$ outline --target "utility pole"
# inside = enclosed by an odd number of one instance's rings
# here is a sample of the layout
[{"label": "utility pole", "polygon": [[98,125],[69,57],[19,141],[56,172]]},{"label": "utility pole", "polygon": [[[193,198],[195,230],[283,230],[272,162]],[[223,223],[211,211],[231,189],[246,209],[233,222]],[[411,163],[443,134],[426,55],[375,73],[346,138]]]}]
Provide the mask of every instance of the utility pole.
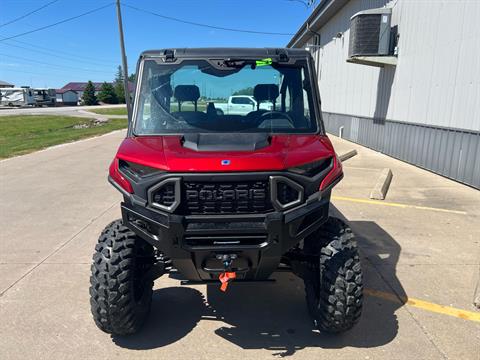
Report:
[{"label": "utility pole", "polygon": [[119,34],[120,38],[120,42],[122,61],[123,72],[124,80],[123,78],[124,86],[125,98],[129,123],[132,119],[132,110],[130,96],[129,88],[128,71],[127,59],[125,49],[123,29],[121,10],[120,0],[116,0],[116,4],[118,25]]}]

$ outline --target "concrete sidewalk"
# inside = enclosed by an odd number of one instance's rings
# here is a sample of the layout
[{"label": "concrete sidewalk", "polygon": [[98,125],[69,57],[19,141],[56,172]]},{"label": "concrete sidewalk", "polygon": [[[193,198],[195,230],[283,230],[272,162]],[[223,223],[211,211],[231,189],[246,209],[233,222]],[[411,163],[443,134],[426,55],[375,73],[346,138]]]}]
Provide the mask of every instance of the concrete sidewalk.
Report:
[{"label": "concrete sidewalk", "polygon": [[[306,309],[302,282],[290,274],[276,275],[277,284],[269,286],[231,286],[227,294],[221,294],[216,286],[180,287],[178,281],[164,277],[156,281],[151,318],[141,332],[135,336],[112,338],[96,329],[90,314],[88,293],[91,255],[99,233],[106,224],[120,216],[119,205],[122,196],[106,182],[108,166],[124,133],[116,133],[65,145],[0,162],[0,359],[79,359],[109,358],[246,359],[270,359],[274,356],[291,356],[300,359],[477,359],[480,346],[480,323],[439,312],[431,303],[476,312],[472,304],[474,287],[479,272],[480,208],[480,192],[351,143],[333,138],[338,154],[357,148],[358,155],[344,163],[346,177],[335,189],[332,211],[348,220],[359,238],[367,289],[362,320],[351,332],[338,336],[327,336],[313,331]],[[392,206],[365,202],[379,173],[385,166],[393,170],[393,181],[386,200]],[[423,302],[403,304],[406,296]],[[398,207],[393,204],[405,204],[413,207]]]}]

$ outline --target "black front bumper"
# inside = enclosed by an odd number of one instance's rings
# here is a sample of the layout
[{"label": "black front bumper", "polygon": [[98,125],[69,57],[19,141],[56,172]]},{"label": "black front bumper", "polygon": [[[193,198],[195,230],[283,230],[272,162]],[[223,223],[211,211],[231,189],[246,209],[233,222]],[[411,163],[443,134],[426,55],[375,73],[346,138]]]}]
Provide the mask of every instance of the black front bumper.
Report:
[{"label": "black front bumper", "polygon": [[225,271],[222,263],[216,256],[225,254],[237,256],[231,265],[231,270],[237,272],[237,280],[265,280],[277,269],[284,254],[294,247],[304,238],[319,228],[327,220],[330,197],[330,191],[311,197],[302,205],[286,211],[273,211],[263,214],[225,215],[179,215],[153,210],[136,203],[127,197],[122,204],[122,216],[124,224],[171,259],[175,267],[186,280],[201,281],[217,279],[220,272]]}]

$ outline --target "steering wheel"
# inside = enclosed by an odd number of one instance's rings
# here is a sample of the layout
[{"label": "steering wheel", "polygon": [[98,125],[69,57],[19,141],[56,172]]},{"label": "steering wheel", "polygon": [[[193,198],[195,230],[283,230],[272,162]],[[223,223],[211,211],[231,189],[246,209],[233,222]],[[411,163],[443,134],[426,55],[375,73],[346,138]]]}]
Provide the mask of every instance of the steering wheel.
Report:
[{"label": "steering wheel", "polygon": [[[287,114],[283,112],[277,111],[267,111],[260,116],[259,121],[259,125],[263,123],[266,120],[270,120],[280,118],[286,119],[294,128],[294,123],[292,118]],[[269,117],[269,119],[266,118]]]}]

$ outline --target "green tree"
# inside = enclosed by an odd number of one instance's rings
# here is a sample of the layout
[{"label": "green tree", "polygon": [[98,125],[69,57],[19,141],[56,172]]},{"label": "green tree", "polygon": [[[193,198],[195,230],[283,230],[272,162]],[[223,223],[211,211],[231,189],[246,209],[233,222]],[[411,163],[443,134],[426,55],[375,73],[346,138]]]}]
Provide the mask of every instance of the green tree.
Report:
[{"label": "green tree", "polygon": [[133,73],[131,74],[130,74],[128,78],[129,82],[133,82],[134,83],[136,79],[136,75],[137,74]]},{"label": "green tree", "polygon": [[97,98],[95,94],[95,88],[92,82],[90,81],[89,80],[85,88],[82,96],[82,100],[85,105],[93,105],[97,104]]},{"label": "green tree", "polygon": [[122,104],[125,103],[125,95],[123,82],[116,82],[114,85],[114,91],[116,95],[117,99],[117,102]]},{"label": "green tree", "polygon": [[[125,96],[124,85],[123,81],[124,81],[123,69],[121,65],[117,66],[117,70],[114,81],[114,89],[117,99],[118,103],[125,103]],[[135,74],[130,75],[131,76]]]},{"label": "green tree", "polygon": [[98,100],[104,103],[109,104],[117,104],[118,102],[118,98],[113,85],[109,83],[105,82],[104,82],[101,87],[97,97],[98,97]]},{"label": "green tree", "polygon": [[117,68],[117,72],[116,73],[114,82],[117,83],[122,83],[124,78],[123,73],[123,69],[121,65],[120,64]]},{"label": "green tree", "polygon": [[253,96],[253,91],[254,91],[253,87],[249,87],[235,91],[232,95],[248,95]]}]

